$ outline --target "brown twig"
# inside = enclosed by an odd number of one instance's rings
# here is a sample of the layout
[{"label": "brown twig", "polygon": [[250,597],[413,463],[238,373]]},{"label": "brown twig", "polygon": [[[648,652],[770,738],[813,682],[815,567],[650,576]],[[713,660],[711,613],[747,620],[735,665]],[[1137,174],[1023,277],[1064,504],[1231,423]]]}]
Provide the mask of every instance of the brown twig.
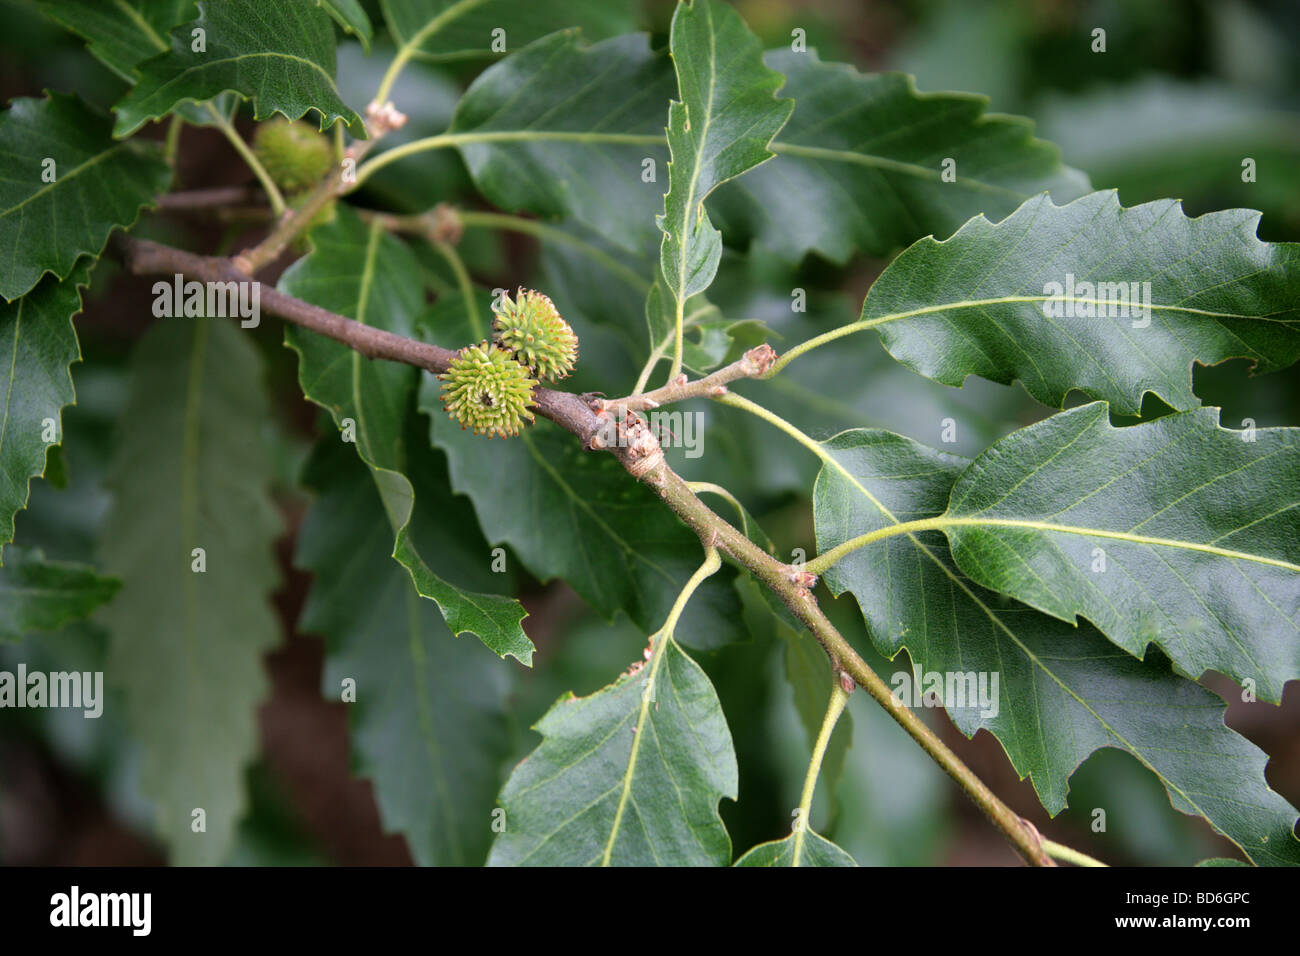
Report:
[{"label": "brown twig", "polygon": [[[827,651],[835,670],[848,675],[868,692],[967,793],[1032,866],[1055,866],[1036,831],[997,797],[887,686],[826,618],[812,592],[816,578],[768,555],[735,527],[711,510],[665,462],[658,441],[639,415],[617,415],[618,407],[635,412],[637,399],[664,402],[711,394],[711,390],[737,378],[760,376],[776,356],[766,345],[751,350],[739,361],[695,383],[673,383],[663,389],[613,402],[588,401],[572,393],[539,387],[535,393],[537,412],[581,439],[586,448],[608,448],[631,475],[650,486],[708,547],[717,547],[773,590]],[[260,302],[265,311],[342,343],[368,357],[406,363],[433,372],[445,371],[455,353],[439,346],[412,340],[331,312],[267,287],[262,290]],[[131,271],[138,274],[181,273],[208,281],[249,280],[231,260],[200,256],[143,239],[123,238],[116,242]]]},{"label": "brown twig", "polygon": [[[260,292],[260,304],[263,309],[304,328],[340,342],[369,358],[401,362],[434,372],[445,372],[456,353],[442,347],[407,338],[333,313],[264,285]],[[130,270],[137,274],[182,274],[206,281],[248,281],[248,276],[237,269],[229,259],[197,255],[148,240],[122,237],[118,245]],[[535,393],[537,407],[543,415],[588,442],[602,422],[580,397],[572,393],[539,387]]]},{"label": "brown twig", "polygon": [[169,193],[158,197],[156,206],[163,211],[181,211],[204,210],[256,204],[264,197],[261,191],[249,186],[229,186]]}]

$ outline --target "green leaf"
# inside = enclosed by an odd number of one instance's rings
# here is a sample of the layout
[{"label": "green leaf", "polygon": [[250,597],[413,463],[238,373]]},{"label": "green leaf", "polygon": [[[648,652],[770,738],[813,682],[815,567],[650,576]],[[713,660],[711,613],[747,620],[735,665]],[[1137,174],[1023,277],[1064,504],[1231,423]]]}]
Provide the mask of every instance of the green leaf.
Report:
[{"label": "green leaf", "polygon": [[633,0],[548,0],[544,3],[520,3],[515,0],[380,0],[385,19],[401,51],[429,60],[493,56],[494,30],[503,30],[506,50],[513,51],[560,28],[580,27],[589,38],[602,39],[630,32],[638,26],[637,5]]},{"label": "green leaf", "polygon": [[42,0],[40,7],[47,17],[87,41],[87,50],[131,85],[136,81],[135,68],[143,61],[169,49],[167,36],[171,29],[194,14],[196,0],[57,0]]},{"label": "green leaf", "polygon": [[46,442],[48,421],[53,420],[55,441],[62,441],[62,408],[76,400],[69,366],[82,358],[71,318],[81,310],[81,290],[88,282],[90,264],[83,262],[62,283],[53,276],[45,277],[33,291],[14,302],[0,305],[0,348],[8,357],[6,373],[0,375],[4,396],[0,430],[0,558],[5,545],[14,539],[14,515],[28,505],[30,478],[45,474],[52,444]]},{"label": "green leaf", "polygon": [[[1033,398],[1059,408],[1072,387],[1107,401],[1125,414],[1139,414],[1143,394],[1149,390],[1178,410],[1198,406],[1191,379],[1191,363],[1214,364],[1236,356],[1250,358],[1260,373],[1286,367],[1300,356],[1300,243],[1266,244],[1255,238],[1259,214],[1250,210],[1230,210],[1188,219],[1173,199],[1122,209],[1114,191],[1093,193],[1059,208],[1045,195],[1030,200],[999,224],[976,217],[945,242],[923,239],[900,254],[872,286],[863,307],[861,327],[876,328],[889,351],[904,364],[947,385],[959,385],[972,373],[1004,384],[1019,379]],[[1149,302],[1149,313],[1134,317],[1127,306]]]},{"label": "green leaf", "polygon": [[[582,329],[582,357],[569,390],[624,390],[635,380],[645,355],[646,295],[652,284],[648,278],[656,269],[649,256],[637,256],[621,250],[574,221],[564,225],[550,226],[539,238],[540,244],[534,284],[547,292],[571,326]],[[603,335],[610,344],[603,351],[597,340]]]},{"label": "green leaf", "polygon": [[764,843],[754,847],[743,855],[734,865],[740,867],[854,867],[858,865],[849,854],[835,844],[809,829],[802,845],[796,850],[796,835],[792,834],[783,840]]},{"label": "green leaf", "polygon": [[[114,134],[126,137],[147,122],[167,115],[181,104],[202,102],[229,90],[253,101],[254,119],[263,121],[277,111],[295,120],[314,108],[320,115],[320,130],[342,119],[356,136],[365,136],[363,120],[341,100],[335,81],[335,35],[330,16],[312,0],[278,0],[273,5],[251,0],[200,0],[198,19],[173,30],[171,50],[139,65],[139,81],[115,107],[117,117]],[[196,52],[194,30],[201,30],[205,49]]]},{"label": "green leaf", "polygon": [[738,772],[731,737],[718,698],[704,671],[667,635],[656,639],[651,659],[632,676],[626,675],[587,698],[562,697],[534,727],[545,740],[512,773],[501,795],[506,827],[493,845],[489,865],[726,865],[731,860],[731,842],[716,808],[721,797],[737,798]]},{"label": "green leaf", "polygon": [[[443,613],[446,622],[456,636],[471,632],[500,657],[513,656],[526,666],[531,666],[534,646],[520,625],[527,613],[517,600],[504,595],[474,592],[450,583],[433,571],[412,542],[405,526],[409,517],[398,531],[392,556],[407,569],[418,594],[435,602]],[[485,551],[479,560],[486,563],[491,555]],[[385,503],[389,505],[389,498],[385,494]]]},{"label": "green leaf", "polygon": [[[318,442],[304,476],[318,496],[299,533],[295,563],[316,576],[300,621],[301,630],[328,636],[328,653],[323,684],[325,699],[340,700],[346,679],[354,682],[355,696],[348,704],[355,771],[373,782],[384,829],[404,834],[415,861],[422,865],[481,865],[491,842],[492,809],[510,747],[505,715],[507,676],[494,657],[476,642],[454,639],[435,606],[419,598],[403,568],[391,560],[392,533],[372,475],[345,444],[330,436]],[[445,534],[431,540],[431,550],[472,568],[473,547],[482,542],[476,530],[461,528],[449,542]],[[431,495],[420,495],[416,508],[444,521],[450,499],[433,503]]]},{"label": "green leaf", "polygon": [[[1070,200],[1088,191],[1087,177],[1061,164],[1058,148],[1032,136],[1033,123],[1020,117],[986,113],[987,97],[958,93],[918,93],[911,77],[901,73],[862,74],[849,64],[821,62],[815,51],[797,52],[782,48],[766,53],[765,64],[787,77],[782,92],[796,101],[795,112],[772,148],[779,158],[719,192],[713,207],[720,221],[749,235],[787,261],[799,262],[810,250],[841,264],[857,251],[881,257],[928,234],[947,236],[974,215],[1005,216],[1032,195],[1049,189],[1058,200]],[[953,181],[942,179],[946,160],[955,161]]]},{"label": "green leaf", "polygon": [[[956,568],[942,533],[933,530],[887,537],[846,555],[823,576],[832,593],[854,592],[874,644],[888,658],[905,646],[919,671],[954,678],[945,707],[964,735],[986,728],[1001,741],[1018,773],[1030,777],[1045,808],[1054,815],[1065,807],[1069,775],[1094,750],[1109,746],[1128,752],[1160,779],[1176,809],[1203,817],[1259,864],[1300,863],[1300,842],[1291,835],[1297,812],[1265,784],[1266,754],[1223,725],[1224,701],[1196,684],[1169,671],[1165,658],[1153,651],[1144,662],[1115,647],[1087,623],[1076,628],[978,586]],[[944,513],[952,487],[970,462],[882,431],[852,430],[821,444],[828,457],[814,488],[814,508],[819,552],[905,520],[932,518]],[[956,696],[983,676],[989,708],[968,695]]]},{"label": "green leaf", "polygon": [[158,144],[138,142],[116,143],[110,138],[108,117],[75,97],[51,92],[45,99],[16,98],[0,118],[0,167],[6,171],[0,182],[0,247],[8,250],[0,259],[0,296],[10,302],[31,290],[47,272],[65,280],[80,257],[98,258],[114,228],[132,226],[143,208],[168,187],[171,172],[162,160]]},{"label": "green leaf", "polygon": [[[1006,215],[1027,197],[1050,187],[1058,199],[1072,199],[1088,189],[1085,176],[1060,164],[1056,147],[1033,138],[1028,120],[983,113],[985,98],[962,94],[919,94],[901,74],[861,75],[847,65],[821,62],[814,53],[767,53],[767,65],[788,75],[786,93],[802,104],[774,142],[760,142],[751,159],[779,156],[719,190],[709,200],[710,213],[740,240],[747,234],[793,262],[812,249],[841,262],[856,249],[882,255],[930,233],[948,235],[974,214]],[[486,70],[469,90],[450,133],[494,133],[490,142],[459,144],[482,192],[499,207],[552,217],[571,216],[629,249],[640,252],[659,233],[650,225],[661,199],[641,163],[652,158],[657,177],[665,160],[662,102],[677,95],[676,78],[663,51],[653,54],[642,36],[626,36],[584,48],[572,33],[546,37]],[[779,85],[749,41],[751,81]],[[956,182],[941,182],[941,160],[951,157],[959,162]],[[791,108],[765,94],[754,103],[761,111]]]},{"label": "green leaf", "polygon": [[[155,802],[157,829],[179,865],[212,865],[223,861],[245,807],[244,772],[257,751],[257,711],[269,688],[261,658],[281,633],[269,600],[280,576],[272,547],[280,522],[267,493],[272,471],[262,432],[269,415],[257,352],[235,325],[224,319],[185,318],[157,321],[136,346],[131,372],[130,391],[107,484],[115,498],[100,535],[104,568],[122,579],[122,590],[101,615],[112,635],[107,671],[124,690],[131,732],[143,747],[139,786]],[[193,831],[196,809],[204,810],[206,832]],[[195,571],[200,547],[205,570]]]},{"label": "green leaf", "polygon": [[660,267],[675,302],[682,304],[708,287],[716,273],[721,254],[721,233],[711,225],[703,202],[716,187],[773,157],[768,145],[792,113],[794,102],[775,98],[783,77],[763,66],[759,42],[732,8],[716,0],[696,0],[678,5],[673,20],[670,46],[678,82],[679,100],[669,104],[668,141],[671,157],[669,186],[659,224],[664,233],[660,251]]},{"label": "green leaf", "polygon": [[493,136],[488,141],[462,144],[459,148],[481,192],[496,205],[509,212],[524,209],[545,217],[572,217],[633,252],[648,247],[659,234],[652,221],[661,194],[655,183],[642,181],[643,160],[651,158],[661,171],[667,158],[663,133],[663,106],[675,89],[667,54],[652,52],[645,34],[623,36],[585,47],[576,32],[567,31],[543,38],[481,73],[458,104],[449,133]]},{"label": "green leaf", "polygon": [[1071,623],[1082,614],[1118,645],[1140,658],[1152,642],[1193,679],[1212,668],[1239,681],[1253,680],[1261,697],[1279,703],[1285,681],[1300,676],[1300,429],[1271,428],[1238,432],[1219,428],[1219,409],[1200,409],[1125,428],[1111,427],[1106,404],[1098,402],[1065,412],[1008,436],[976,459],[956,483],[942,523],[958,565],[971,579]]},{"label": "green leaf", "polygon": [[72,621],[86,617],[97,607],[111,599],[121,585],[117,579],[103,576],[87,565],[46,560],[40,550],[14,547],[9,549],[9,563],[0,570],[0,641],[15,641],[34,630],[53,631]]},{"label": "green leaf", "polygon": [[344,31],[356,37],[364,49],[368,54],[373,36],[373,29],[368,16],[358,0],[316,0],[317,4],[326,10]]},{"label": "green leaf", "polygon": [[[333,221],[310,231],[311,251],[288,269],[278,284],[282,292],[359,321],[405,337],[413,337],[414,317],[425,307],[418,266],[408,247],[377,222],[364,223],[351,208],[340,206]],[[351,418],[358,454],[373,467],[396,472],[406,464],[402,440],[408,397],[414,387],[417,371],[406,364],[371,360],[343,344],[293,326],[285,326],[285,341],[299,355],[299,380],[306,397],[330,412],[341,430]]]},{"label": "green leaf", "polygon": [[[371,466],[396,537],[393,555],[409,572],[419,594],[437,603],[454,634],[473,633],[500,656],[511,655],[529,665],[534,647],[519,624],[527,613],[514,598],[462,589],[431,570],[408,532],[414,498],[412,458],[419,450],[411,445],[409,428],[417,371],[408,365],[371,361],[341,343],[289,326],[285,341],[300,355],[299,379],[305,396],[330,412],[341,430],[354,429],[358,454]],[[280,280],[281,291],[367,324],[407,337],[413,336],[414,318],[425,306],[418,264],[408,248],[377,223],[365,224],[351,209],[339,208],[335,222],[311,231],[312,253],[295,263]],[[417,434],[416,443],[427,442]]]}]

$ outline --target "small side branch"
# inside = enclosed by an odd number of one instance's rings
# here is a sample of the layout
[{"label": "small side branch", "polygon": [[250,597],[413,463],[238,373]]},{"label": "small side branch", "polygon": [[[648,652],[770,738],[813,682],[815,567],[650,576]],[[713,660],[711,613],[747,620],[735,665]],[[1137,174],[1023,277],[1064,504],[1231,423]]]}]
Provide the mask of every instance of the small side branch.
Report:
[{"label": "small side branch", "polygon": [[[432,371],[445,371],[455,353],[444,348],[410,339],[358,322],[287,295],[264,283],[260,291],[260,304],[264,310],[302,327],[342,343],[368,357],[402,362]],[[120,242],[128,268],[138,274],[182,274],[205,281],[229,282],[250,281],[248,275],[237,269],[229,259],[201,256],[142,239],[128,238]]]},{"label": "small side branch", "polygon": [[763,377],[777,360],[776,352],[765,343],[747,351],[741,358],[701,379],[689,381],[683,373],[666,385],[651,391],[605,402],[605,407],[611,410],[640,411],[692,398],[703,397],[717,398],[727,393],[727,384],[740,379]]},{"label": "small side branch", "polygon": [[814,746],[804,784],[794,834],[794,842],[791,866],[800,867],[803,849],[810,826],[810,816],[815,787],[834,728],[843,712],[853,686],[851,681],[841,681],[840,675],[834,673],[830,698],[823,723]]},{"label": "small side branch", "polygon": [[1082,867],[1107,867],[1107,864],[1065,845],[1043,838],[1042,843],[1045,850],[1053,858]]},{"label": "small side branch", "polygon": [[234,265],[247,275],[252,275],[276,260],[295,237],[305,230],[324,207],[340,195],[355,188],[359,182],[356,166],[380,138],[390,131],[402,127],[408,119],[389,103],[374,101],[367,108],[366,127],[369,138],[352,142],[343,151],[343,158],[295,210],[285,211],[283,203],[272,203],[280,220],[267,237],[256,246],[233,258]]}]

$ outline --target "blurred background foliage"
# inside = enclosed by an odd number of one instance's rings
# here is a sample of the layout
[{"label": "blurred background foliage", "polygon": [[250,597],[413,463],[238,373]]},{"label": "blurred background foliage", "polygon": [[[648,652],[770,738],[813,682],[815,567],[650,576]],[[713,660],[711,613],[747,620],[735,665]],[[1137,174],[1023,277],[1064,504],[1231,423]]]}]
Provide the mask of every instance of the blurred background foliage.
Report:
[{"label": "blurred background foliage", "polygon": [[[799,28],[824,59],[914,73],[922,91],[958,90],[986,94],[992,110],[1027,115],[1097,187],[1117,187],[1124,205],[1179,196],[1190,215],[1239,205],[1262,210],[1261,239],[1300,241],[1300,6],[1290,0],[1049,0],[862,2],[851,0],[738,0],[742,15],[769,46],[785,45]],[[403,838],[382,833],[369,784],[350,775],[344,706],[321,699],[322,641],[295,628],[310,578],[290,565],[294,536],[311,498],[298,479],[319,422],[297,388],[295,362],[270,320],[255,333],[267,364],[276,417],[265,428],[287,532],[278,545],[285,581],[276,598],[285,641],[267,660],[274,690],[261,711],[262,757],[248,775],[250,808],[229,862],[239,864],[397,864],[411,860]],[[0,713],[0,863],[144,863],[164,860],[150,836],[151,809],[136,785],[139,754],[110,703],[100,721],[57,710]],[[865,865],[1012,864],[1017,858],[943,774],[865,694],[855,694],[832,788],[820,787],[813,824]],[[864,340],[852,353],[821,349],[771,384],[768,405],[818,438],[852,426],[880,426],[938,445],[946,418],[956,422],[958,451],[969,455],[1047,412],[1020,389],[973,380],[957,391],[920,379]],[[125,355],[150,320],[146,280],[125,276],[105,257],[77,324],[85,360],[73,369],[79,403],[65,412],[65,488],[34,482],[30,508],[18,516],[16,540],[60,559],[92,561],[107,499],[102,480],[124,394]],[[924,716],[1009,803],[1048,835],[1116,864],[1186,864],[1232,851],[1203,824],[1173,811],[1159,783],[1123,753],[1102,750],[1075,773],[1068,810],[1051,821],[990,736],[962,739],[939,710]],[[787,832],[807,761],[807,739],[786,673],[791,645],[744,587],[751,641],[696,655],[715,683],[733,734],[741,771],[740,802],[722,807],[737,852]],[[584,363],[574,387],[625,393],[646,355],[642,290],[587,280],[586,264],[568,249],[516,234],[471,227],[458,248],[481,287],[531,285],[548,291],[582,335]],[[542,585],[519,572],[518,591],[532,614],[526,626],[540,653],[532,671],[510,662],[512,752],[502,774],[538,742],[529,727],[563,692],[594,692],[638,658],[647,638],[624,619],[603,621],[561,583]],[[856,258],[841,266],[812,258],[794,269],[760,255],[730,249],[710,297],[728,319],[763,319],[785,344],[857,317],[863,295],[886,261]],[[777,436],[724,408],[702,405],[708,423],[702,459],[670,458],[686,477],[721,482],[740,496],[785,554],[812,540],[807,496],[817,463]],[[0,90],[5,100],[57,88],[109,107],[124,84],[28,1],[0,0]],[[1254,379],[1240,361],[1194,371],[1198,394],[1231,424],[1300,425],[1300,372]],[[364,206],[416,212],[442,201],[482,208],[458,155],[449,149],[387,167],[354,199]],[[1272,755],[1268,782],[1294,804],[1300,800],[1300,694],[1293,682],[1280,706],[1233,703],[1227,721]],[[484,59],[412,64],[393,94],[412,120],[400,139],[439,133]],[[107,636],[92,622],[0,647],[0,669],[101,670]],[[224,141],[209,130],[185,130],[178,188],[249,182],[251,178]],[[245,222],[154,220],[145,233],[208,251],[230,251],[253,235]],[[376,88],[390,49],[379,36],[369,58],[349,39],[339,43],[339,85],[348,103],[360,110]],[[904,655],[890,663],[873,655],[852,602],[826,600],[838,624],[883,675],[911,669]],[[427,249],[419,253],[431,289],[450,297],[457,286],[444,261]],[[646,0],[642,22],[661,46],[673,8],[669,0]],[[809,311],[791,315],[790,289],[807,289]],[[1258,161],[1257,183],[1240,181],[1244,155]],[[1239,699],[1229,681],[1207,675],[1212,690]],[[1107,53],[1090,50],[1095,27],[1106,29]]]}]

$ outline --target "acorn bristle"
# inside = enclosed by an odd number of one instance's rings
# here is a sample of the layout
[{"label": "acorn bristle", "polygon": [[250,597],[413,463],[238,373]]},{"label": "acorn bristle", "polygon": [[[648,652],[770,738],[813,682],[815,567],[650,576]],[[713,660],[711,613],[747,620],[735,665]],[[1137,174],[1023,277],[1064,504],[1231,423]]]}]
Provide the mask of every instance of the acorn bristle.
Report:
[{"label": "acorn bristle", "polygon": [[528,410],[533,402],[533,390],[537,383],[527,368],[514,359],[512,353],[492,343],[485,342],[462,349],[452,361],[447,372],[441,374],[444,410],[464,428],[470,428],[477,434],[499,435],[506,437],[517,435],[525,423],[534,421],[534,415]]},{"label": "acorn bristle", "polygon": [[496,343],[513,353],[517,361],[531,369],[540,381],[554,381],[569,376],[578,360],[578,338],[547,296],[537,291],[519,289],[514,300],[507,295],[503,297],[499,308],[495,311],[494,330]]}]

